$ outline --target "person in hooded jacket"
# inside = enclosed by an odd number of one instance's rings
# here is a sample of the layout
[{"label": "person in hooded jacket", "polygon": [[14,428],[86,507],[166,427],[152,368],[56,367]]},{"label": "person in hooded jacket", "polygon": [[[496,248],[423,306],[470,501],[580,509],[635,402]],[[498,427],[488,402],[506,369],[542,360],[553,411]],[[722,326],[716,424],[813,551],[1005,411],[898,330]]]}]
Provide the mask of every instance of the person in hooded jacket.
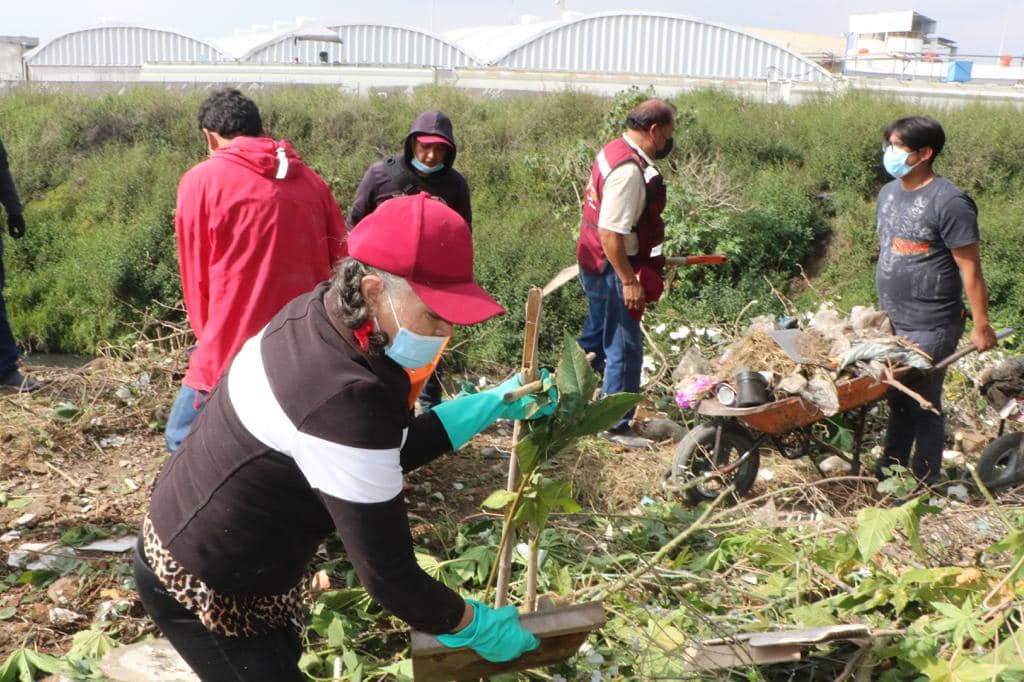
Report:
[{"label": "person in hooded jacket", "polygon": [[257,105],[237,89],[227,88],[213,93],[199,106],[198,124],[207,142],[210,157],[186,172],[179,183],[175,221],[183,293],[188,319],[198,341],[169,417],[165,433],[167,449],[174,454],[184,440],[206,397],[246,339],[260,330],[288,301],[330,278],[333,265],[346,254],[344,217],[326,182],[305,164],[287,141],[266,137]]},{"label": "person in hooded jacket", "polygon": [[350,230],[385,201],[394,197],[425,192],[442,201],[458,213],[472,228],[472,216],[469,186],[465,179],[454,167],[457,151],[451,120],[442,111],[429,111],[418,116],[405,139],[403,153],[373,163],[364,174],[359,186],[348,217],[347,226]]},{"label": "person in hooded jacket", "polygon": [[[395,197],[425,192],[442,201],[458,213],[472,229],[472,215],[469,186],[466,180],[454,167],[457,151],[451,120],[442,111],[429,111],[418,116],[405,139],[403,153],[375,162],[369,167],[361,181],[347,221],[347,228],[351,230],[382,203]],[[428,410],[440,403],[443,395],[439,378],[440,370],[436,370],[426,381],[419,402],[422,409]]]}]

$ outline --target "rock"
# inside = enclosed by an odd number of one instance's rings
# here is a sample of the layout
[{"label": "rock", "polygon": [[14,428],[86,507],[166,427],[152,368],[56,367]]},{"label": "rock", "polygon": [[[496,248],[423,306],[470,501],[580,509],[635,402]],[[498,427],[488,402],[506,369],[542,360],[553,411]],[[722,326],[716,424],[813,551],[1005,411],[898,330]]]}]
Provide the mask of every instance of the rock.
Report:
[{"label": "rock", "polygon": [[836,455],[832,455],[823,460],[818,466],[824,475],[829,476],[843,475],[852,471],[852,465],[844,459]]},{"label": "rock", "polygon": [[115,682],[199,682],[198,678],[167,641],[162,639],[144,641],[114,649],[100,662],[99,667],[104,676]]},{"label": "rock", "polygon": [[115,396],[122,401],[128,403],[133,397],[131,390],[126,386],[119,386],[115,392]]},{"label": "rock", "polygon": [[946,490],[948,496],[961,502],[966,503],[969,501],[969,492],[966,486],[962,484],[957,484],[948,487]]},{"label": "rock", "polygon": [[963,453],[956,450],[943,450],[942,457],[944,466],[949,467],[961,468],[965,466],[966,461]]},{"label": "rock", "polygon": [[807,386],[807,379],[800,372],[794,372],[781,380],[776,386],[776,390],[793,395],[797,395],[803,392]]},{"label": "rock", "polygon": [[81,585],[80,579],[75,576],[67,575],[58,579],[47,588],[47,595],[55,605],[62,606],[72,603],[77,596]]},{"label": "rock", "polygon": [[59,607],[53,607],[48,610],[47,618],[50,623],[60,625],[69,624],[84,618],[83,615],[71,610]]},{"label": "rock", "polygon": [[674,443],[678,443],[686,435],[686,429],[682,426],[672,420],[664,418],[653,419],[645,420],[638,425],[641,435],[651,440],[658,442],[670,440]]},{"label": "rock", "polygon": [[982,434],[975,432],[957,432],[954,437],[961,451],[965,453],[978,454],[987,446],[989,439]]},{"label": "rock", "polygon": [[26,513],[16,519],[13,523],[14,526],[25,526],[29,524],[36,518],[37,514],[33,513]]}]

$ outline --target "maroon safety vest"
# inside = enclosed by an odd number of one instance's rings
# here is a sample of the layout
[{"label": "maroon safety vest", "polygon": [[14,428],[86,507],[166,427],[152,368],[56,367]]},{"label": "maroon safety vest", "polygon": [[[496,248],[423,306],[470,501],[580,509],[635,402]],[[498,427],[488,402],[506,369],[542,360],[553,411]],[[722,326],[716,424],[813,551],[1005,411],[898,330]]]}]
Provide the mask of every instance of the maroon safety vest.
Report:
[{"label": "maroon safety vest", "polygon": [[661,174],[621,137],[604,146],[597,156],[592,168],[591,178],[585,190],[583,213],[577,247],[577,257],[581,269],[590,273],[600,273],[605,269],[606,260],[600,239],[598,224],[605,180],[612,170],[625,163],[635,163],[640,167],[645,179],[646,199],[644,209],[634,229],[638,239],[638,253],[629,259],[634,266],[648,265],[658,272],[665,263],[660,248],[664,240],[664,224],[661,215],[666,203],[666,191]]}]

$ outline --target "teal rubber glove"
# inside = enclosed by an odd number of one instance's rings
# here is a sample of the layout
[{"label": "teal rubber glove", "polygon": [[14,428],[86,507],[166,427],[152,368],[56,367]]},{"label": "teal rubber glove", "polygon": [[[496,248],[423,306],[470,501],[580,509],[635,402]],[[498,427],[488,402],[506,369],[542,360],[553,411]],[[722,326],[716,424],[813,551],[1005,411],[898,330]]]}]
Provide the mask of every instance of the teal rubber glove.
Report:
[{"label": "teal rubber glove", "polygon": [[498,663],[514,660],[524,653],[538,648],[540,643],[539,639],[520,625],[517,607],[509,605],[496,610],[474,600],[465,600],[474,608],[474,615],[470,624],[456,633],[440,635],[436,638],[442,645],[452,648],[469,647],[487,661]]},{"label": "teal rubber glove", "polygon": [[532,419],[553,414],[557,405],[557,392],[552,383],[550,374],[545,368],[539,372],[539,379],[550,385],[547,391],[548,404],[538,406],[537,395],[533,394],[524,396],[511,403],[505,403],[503,399],[506,394],[521,387],[520,376],[517,374],[496,387],[483,392],[462,396],[443,402],[432,410],[441,422],[455,450],[459,449],[474,436],[501,418],[510,419]]}]

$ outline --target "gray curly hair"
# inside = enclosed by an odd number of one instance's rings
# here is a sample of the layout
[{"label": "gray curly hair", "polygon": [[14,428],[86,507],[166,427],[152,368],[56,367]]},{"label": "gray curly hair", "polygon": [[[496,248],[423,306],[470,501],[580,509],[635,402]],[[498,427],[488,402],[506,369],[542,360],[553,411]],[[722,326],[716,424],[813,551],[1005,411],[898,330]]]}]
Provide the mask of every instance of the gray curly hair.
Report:
[{"label": "gray curly hair", "polygon": [[[364,325],[372,316],[369,304],[363,296],[361,286],[362,278],[371,274],[379,276],[384,282],[385,290],[397,297],[402,297],[410,288],[406,280],[396,275],[373,268],[352,257],[345,257],[335,266],[327,296],[339,320],[349,328],[356,329]],[[369,354],[380,354],[389,342],[388,335],[376,328],[369,337]]]}]

